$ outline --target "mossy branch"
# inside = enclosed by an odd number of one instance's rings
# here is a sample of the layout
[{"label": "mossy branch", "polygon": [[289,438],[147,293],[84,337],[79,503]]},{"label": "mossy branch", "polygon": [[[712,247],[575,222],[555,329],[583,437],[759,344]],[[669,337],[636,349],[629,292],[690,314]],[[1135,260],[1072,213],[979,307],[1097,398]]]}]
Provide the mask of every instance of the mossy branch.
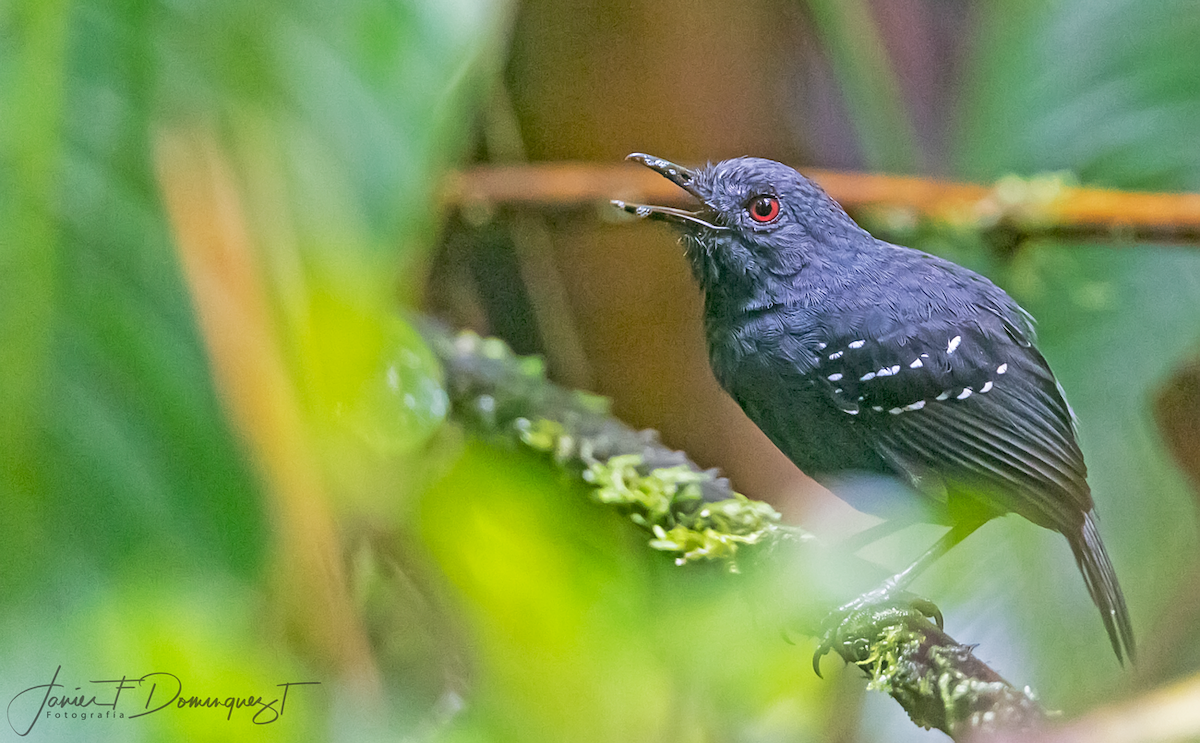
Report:
[{"label": "mossy branch", "polygon": [[916,725],[941,730],[957,740],[985,733],[1031,729],[1044,722],[1046,715],[1030,688],[1017,689],[973,654],[973,647],[959,643],[929,621],[928,617],[909,602],[899,600],[891,604],[873,606],[848,616],[837,630],[837,637],[832,647],[846,662],[856,664],[869,678],[868,688],[887,693],[901,705]]},{"label": "mossy branch", "polygon": [[740,546],[808,538],[801,530],[781,525],[779,514],[769,505],[732,491],[728,481],[713,470],[703,470],[683,453],[664,446],[654,431],[637,431],[611,416],[606,398],[560,387],[547,381],[540,358],[517,356],[501,341],[464,333],[454,337],[430,327],[424,334],[445,367],[452,417],[479,436],[505,439],[552,457],[556,463],[588,483],[597,501],[619,507],[651,534],[650,547],[673,554],[679,564],[703,558],[733,560]]},{"label": "mossy branch", "polygon": [[[649,547],[672,554],[679,565],[698,560],[722,560],[736,572],[741,548],[753,546],[756,560],[772,560],[785,548],[808,549],[816,540],[800,529],[782,525],[780,515],[769,505],[737,493],[716,471],[702,469],[683,453],[664,446],[653,431],[636,431],[611,415],[605,398],[560,387],[547,380],[540,359],[516,356],[503,342],[466,332],[454,336],[435,324],[427,324],[422,332],[444,366],[452,418],[477,436],[508,442],[543,454],[588,485],[596,501],[616,506],[647,533]],[[956,739],[983,730],[1031,727],[1044,719],[1044,713],[1027,688],[1019,691],[971,653],[971,648],[954,641],[911,604],[901,601],[885,606],[874,606],[844,618],[829,648],[867,673],[871,688],[890,694],[920,727],[941,729]],[[823,615],[836,604],[814,587],[806,601],[819,604]],[[780,615],[780,626],[793,624],[795,617]]]}]

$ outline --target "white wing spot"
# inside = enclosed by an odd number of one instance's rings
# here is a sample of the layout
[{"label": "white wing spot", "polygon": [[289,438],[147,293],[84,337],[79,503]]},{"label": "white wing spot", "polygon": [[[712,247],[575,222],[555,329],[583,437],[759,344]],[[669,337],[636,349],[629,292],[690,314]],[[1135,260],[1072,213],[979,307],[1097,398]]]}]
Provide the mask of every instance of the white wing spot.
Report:
[{"label": "white wing spot", "polygon": [[954,336],[949,342],[947,348],[947,354],[953,354],[959,346],[961,342],[961,336]]},{"label": "white wing spot", "polygon": [[834,382],[841,380],[843,378],[843,374],[841,372],[832,374],[827,377],[828,380]]},{"label": "white wing spot", "polygon": [[922,359],[918,358],[909,364],[909,368],[914,369],[921,368],[923,365]]},{"label": "white wing spot", "polygon": [[860,381],[869,381],[873,379],[877,376],[875,372],[869,372],[860,377]]},{"label": "white wing spot", "polygon": [[944,401],[948,399],[951,394],[951,390],[946,390],[939,394],[934,400],[940,401]]},{"label": "white wing spot", "polygon": [[828,360],[835,360],[840,358],[844,355],[844,351],[838,351],[828,356]]},{"label": "white wing spot", "polygon": [[992,381],[989,380],[980,388],[979,393],[986,393],[992,389],[994,385]]},{"label": "white wing spot", "polygon": [[880,406],[872,406],[872,410],[873,410],[877,412],[882,412],[883,408]]},{"label": "white wing spot", "polygon": [[878,377],[883,377],[892,375],[893,373],[889,367],[885,367],[878,370],[875,374]]},{"label": "white wing spot", "polygon": [[907,411],[914,411],[922,409],[925,406],[926,402],[925,400],[920,400],[908,405],[904,409]]},{"label": "white wing spot", "polygon": [[848,414],[851,415],[856,415],[860,412],[859,411],[858,409],[843,409],[843,412]]},{"label": "white wing spot", "polygon": [[900,365],[893,365],[890,369],[890,373],[893,375],[897,374],[900,369]]},{"label": "white wing spot", "polygon": [[1006,362],[997,367],[996,374],[1002,375],[1006,373],[1008,366]]},{"label": "white wing spot", "polygon": [[903,412],[904,412],[902,408],[896,407],[898,408],[893,408],[889,410],[889,413],[894,415],[898,415]]},{"label": "white wing spot", "polygon": [[956,399],[963,400],[970,397],[973,391],[970,387],[966,387],[960,394],[956,396]]},{"label": "white wing spot", "polygon": [[865,344],[866,340],[856,340],[848,343],[848,348],[853,349],[857,349],[862,348]]},{"label": "white wing spot", "polygon": [[823,342],[818,342],[817,346],[817,350],[824,350],[827,346],[827,344]]},{"label": "white wing spot", "polygon": [[840,388],[836,388],[834,391],[834,395],[839,395],[843,393],[844,389]]}]

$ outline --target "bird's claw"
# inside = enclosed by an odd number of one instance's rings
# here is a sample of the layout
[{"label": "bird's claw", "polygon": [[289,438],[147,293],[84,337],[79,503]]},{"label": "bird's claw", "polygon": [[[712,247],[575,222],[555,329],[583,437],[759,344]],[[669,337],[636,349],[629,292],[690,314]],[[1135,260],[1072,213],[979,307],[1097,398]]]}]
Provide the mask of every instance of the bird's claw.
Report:
[{"label": "bird's claw", "polygon": [[939,630],[944,630],[944,618],[940,609],[932,601],[914,596],[909,599],[909,605],[918,611],[925,617],[933,620]]},{"label": "bird's claw", "polygon": [[869,659],[872,647],[884,628],[896,625],[906,618],[916,614],[922,619],[932,619],[940,631],[944,626],[944,617],[935,603],[906,592],[891,592],[884,587],[862,595],[833,611],[823,620],[819,643],[813,655],[813,669],[817,676],[823,678],[820,669],[820,659],[835,648],[846,662],[861,663]]}]

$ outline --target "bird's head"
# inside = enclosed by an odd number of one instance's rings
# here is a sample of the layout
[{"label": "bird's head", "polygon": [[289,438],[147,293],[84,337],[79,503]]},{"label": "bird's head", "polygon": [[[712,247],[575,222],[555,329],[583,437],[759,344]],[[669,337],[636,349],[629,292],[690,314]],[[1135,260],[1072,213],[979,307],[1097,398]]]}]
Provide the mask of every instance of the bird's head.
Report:
[{"label": "bird's head", "polygon": [[810,265],[845,264],[863,247],[862,231],[820,187],[790,167],[776,161],[747,157],[727,160],[693,170],[653,156],[635,152],[627,157],[648,167],[680,186],[700,202],[697,211],[613,201],[614,205],[637,216],[669,222],[683,231],[687,252],[697,278],[706,292],[734,290],[738,284],[752,291],[754,285],[795,276]]}]

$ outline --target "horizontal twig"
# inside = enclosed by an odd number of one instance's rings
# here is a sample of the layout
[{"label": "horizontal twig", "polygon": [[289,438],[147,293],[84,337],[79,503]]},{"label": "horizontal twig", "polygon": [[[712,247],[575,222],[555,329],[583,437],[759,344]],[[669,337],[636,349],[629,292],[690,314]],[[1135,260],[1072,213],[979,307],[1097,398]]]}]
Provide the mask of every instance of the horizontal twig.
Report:
[{"label": "horizontal twig", "polygon": [[[1066,237],[1191,242],[1200,242],[1200,194],[1131,192],[1075,186],[1064,174],[1041,175],[1026,179],[1009,176],[990,186],[911,177],[802,168],[803,172],[827,190],[831,196],[852,211],[875,207],[902,210],[920,217],[981,229],[1006,228],[1030,235],[1060,235]],[[443,203],[459,209],[538,208],[588,208],[615,199],[686,207],[690,198],[674,184],[637,165],[557,162],[527,165],[483,166],[452,174],[444,184]]]}]

